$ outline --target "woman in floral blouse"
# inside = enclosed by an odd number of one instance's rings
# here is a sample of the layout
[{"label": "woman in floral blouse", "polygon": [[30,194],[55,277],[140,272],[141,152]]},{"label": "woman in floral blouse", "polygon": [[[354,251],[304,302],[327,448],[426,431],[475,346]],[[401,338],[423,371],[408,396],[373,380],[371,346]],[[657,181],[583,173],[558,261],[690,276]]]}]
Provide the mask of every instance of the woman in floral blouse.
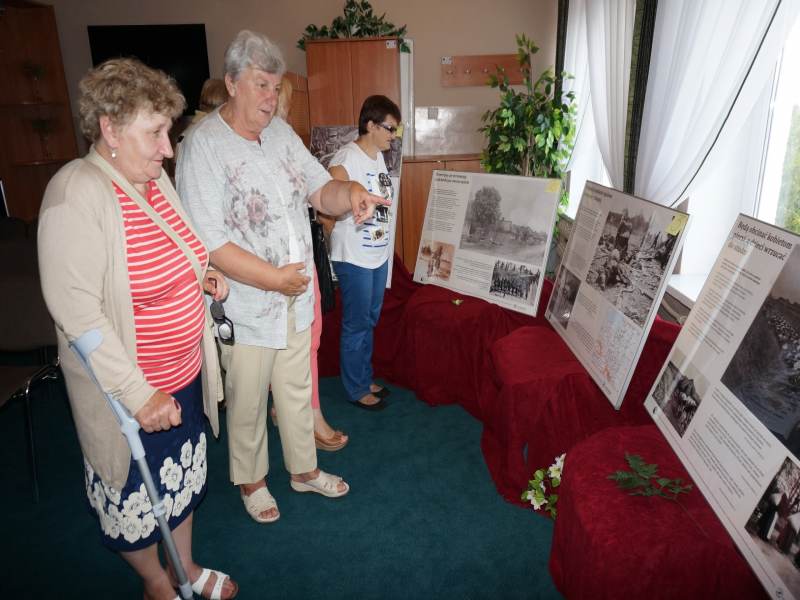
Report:
[{"label": "woman in floral blouse", "polygon": [[267,388],[271,385],[276,408],[284,459],[292,489],[336,498],[347,493],[350,487],[340,478],[321,471],[317,465],[311,398],[310,356],[314,293],[310,281],[314,264],[307,205],[336,216],[352,210],[356,219],[369,219],[378,205],[388,201],[370,194],[358,183],[333,181],[286,122],[274,115],[285,65],[281,52],[266,36],[246,30],[239,33],[225,52],[224,73],[230,100],[203,120],[185,139],[176,171],[179,191],[210,252],[211,263],[231,278],[231,292],[224,309],[236,328],[236,344],[220,346],[225,369],[230,478],[239,489],[247,513],[259,523],[269,523],[279,519],[277,504],[265,486],[268,469],[266,426],[267,412]]}]

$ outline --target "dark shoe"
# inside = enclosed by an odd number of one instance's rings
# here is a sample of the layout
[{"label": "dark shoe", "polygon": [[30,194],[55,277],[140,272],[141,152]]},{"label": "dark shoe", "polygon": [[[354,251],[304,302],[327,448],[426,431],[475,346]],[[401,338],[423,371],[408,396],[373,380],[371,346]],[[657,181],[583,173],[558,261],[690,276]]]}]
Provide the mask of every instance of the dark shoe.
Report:
[{"label": "dark shoe", "polygon": [[370,411],[380,411],[386,408],[388,403],[381,398],[377,403],[369,404],[365,404],[359,401],[352,402],[352,404],[362,409]]},{"label": "dark shoe", "polygon": [[378,398],[383,399],[387,397],[391,394],[391,390],[389,390],[386,386],[382,386],[381,389],[375,392],[371,392],[374,396]]}]

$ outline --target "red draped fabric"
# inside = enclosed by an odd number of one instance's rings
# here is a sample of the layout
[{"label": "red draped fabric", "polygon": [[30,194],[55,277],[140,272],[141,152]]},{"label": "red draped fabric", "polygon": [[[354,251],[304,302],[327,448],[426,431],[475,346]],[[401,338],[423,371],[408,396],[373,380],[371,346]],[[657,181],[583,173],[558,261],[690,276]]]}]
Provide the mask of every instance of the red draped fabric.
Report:
[{"label": "red draped fabric", "polygon": [[550,571],[556,586],[566,598],[625,599],[763,598],[767,595],[698,488],[680,498],[681,505],[656,497],[629,496],[606,477],[617,470],[626,469],[625,453],[638,454],[647,462],[658,464],[660,476],[690,480],[687,472],[658,429],[653,425],[635,427],[615,427],[596,434],[573,447],[567,456],[560,488],[550,561]]},{"label": "red draped fabric", "polygon": [[510,502],[521,503],[520,496],[532,474],[538,468],[549,466],[556,456],[568,451],[574,444],[607,427],[630,424],[648,424],[652,422],[644,408],[643,403],[681,328],[657,317],[651,329],[620,410],[616,411],[563,341],[550,325],[521,328],[495,343],[491,348],[489,366],[484,378],[488,381],[482,400],[484,427],[481,444],[485,460],[499,492]]},{"label": "red draped fabric", "polygon": [[[375,375],[413,390],[418,398],[432,405],[458,403],[480,420],[480,396],[484,387],[484,374],[491,344],[519,327],[545,323],[543,315],[553,284],[545,279],[539,305],[538,317],[534,318],[502,308],[494,304],[433,285],[420,285],[415,283],[397,255],[395,254],[391,288],[385,292],[383,309],[375,333],[373,364]],[[319,362],[320,376],[338,375],[341,304],[337,295],[337,308],[324,316]],[[458,306],[452,302],[457,299],[463,300]]]}]

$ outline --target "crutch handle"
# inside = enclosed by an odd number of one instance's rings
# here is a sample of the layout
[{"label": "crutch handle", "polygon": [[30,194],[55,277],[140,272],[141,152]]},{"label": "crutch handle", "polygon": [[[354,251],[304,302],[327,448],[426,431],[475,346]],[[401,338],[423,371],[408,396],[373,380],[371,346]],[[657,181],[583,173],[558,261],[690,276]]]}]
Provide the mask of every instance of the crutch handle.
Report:
[{"label": "crutch handle", "polygon": [[137,420],[131,416],[127,409],[111,394],[104,391],[89,364],[89,356],[101,345],[103,337],[101,332],[97,329],[93,329],[86,332],[72,342],[70,344],[86,371],[94,382],[103,392],[120,425],[121,430],[128,442],[133,459],[137,460],[145,456],[145,451],[138,433],[140,426]]}]

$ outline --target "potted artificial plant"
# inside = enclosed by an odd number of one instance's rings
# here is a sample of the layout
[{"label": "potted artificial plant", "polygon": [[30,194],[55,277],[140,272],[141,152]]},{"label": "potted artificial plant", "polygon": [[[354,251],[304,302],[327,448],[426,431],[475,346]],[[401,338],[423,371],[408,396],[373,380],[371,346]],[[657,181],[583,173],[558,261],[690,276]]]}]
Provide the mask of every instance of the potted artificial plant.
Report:
[{"label": "potted artificial plant", "polygon": [[[547,69],[534,82],[531,71],[531,57],[540,49],[526,36],[522,34],[515,36],[518,48],[517,57],[523,77],[522,88],[518,90],[510,84],[503,68],[498,68],[497,74],[490,76],[489,85],[501,91],[500,106],[485,113],[481,118],[485,124],[481,129],[487,139],[487,145],[481,156],[481,164],[486,172],[562,179],[574,144],[577,105],[574,92],[569,92],[556,99],[556,77],[552,69]],[[567,193],[563,189],[559,205],[559,215],[565,209],[568,201]],[[571,76],[562,72],[562,79]]]}]

